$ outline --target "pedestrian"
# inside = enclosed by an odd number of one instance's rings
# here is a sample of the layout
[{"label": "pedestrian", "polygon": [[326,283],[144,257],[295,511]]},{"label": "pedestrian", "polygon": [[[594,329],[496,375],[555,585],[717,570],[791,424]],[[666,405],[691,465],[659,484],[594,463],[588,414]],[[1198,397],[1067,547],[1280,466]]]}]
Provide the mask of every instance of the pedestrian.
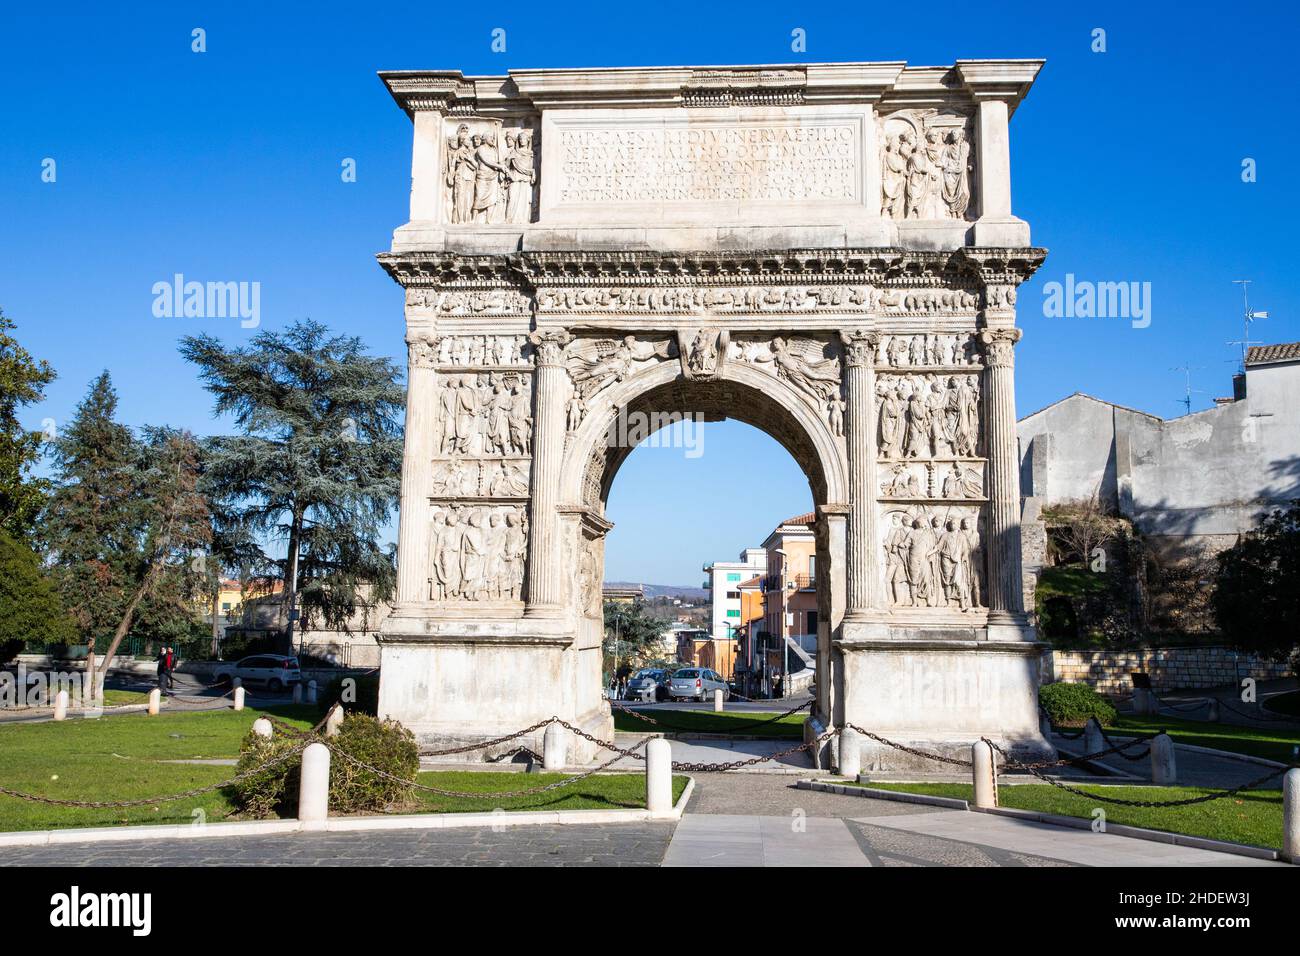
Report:
[{"label": "pedestrian", "polygon": [[158,687],[161,693],[166,695],[167,689],[167,678],[168,648],[165,646],[161,646],[156,658]]},{"label": "pedestrian", "polygon": [[174,673],[178,663],[178,657],[173,646],[167,647],[167,682],[169,690],[174,690],[175,685],[174,678]]}]

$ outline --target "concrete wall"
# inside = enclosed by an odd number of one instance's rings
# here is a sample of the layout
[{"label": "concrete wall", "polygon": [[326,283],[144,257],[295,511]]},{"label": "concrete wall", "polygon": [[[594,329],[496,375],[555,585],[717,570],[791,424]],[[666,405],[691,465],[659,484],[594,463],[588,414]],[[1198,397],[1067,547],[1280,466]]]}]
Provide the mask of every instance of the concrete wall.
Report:
[{"label": "concrete wall", "polygon": [[1156,691],[1216,687],[1236,683],[1242,678],[1268,679],[1291,676],[1288,665],[1265,662],[1253,656],[1240,654],[1227,647],[1198,646],[1193,647],[1143,648],[1126,651],[1078,651],[1055,649],[1043,653],[1041,677],[1043,683],[1060,681],[1087,683],[1102,693],[1126,695],[1132,690],[1131,672],[1149,673]]},{"label": "concrete wall", "polygon": [[1168,421],[1077,393],[1018,422],[1023,495],[1037,497],[1045,506],[1082,498],[1097,498],[1129,518],[1144,535],[1182,540],[1199,538],[1204,549],[1215,550],[1232,543],[1236,535],[1256,528],[1262,515],[1300,495],[1300,362],[1248,367],[1243,399]]}]

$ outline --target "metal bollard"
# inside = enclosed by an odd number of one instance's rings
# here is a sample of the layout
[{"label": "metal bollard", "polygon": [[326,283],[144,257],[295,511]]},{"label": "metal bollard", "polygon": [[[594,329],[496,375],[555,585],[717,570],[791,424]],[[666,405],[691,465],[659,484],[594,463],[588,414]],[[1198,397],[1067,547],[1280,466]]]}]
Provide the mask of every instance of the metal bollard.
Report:
[{"label": "metal bollard", "polygon": [[310,680],[307,685],[307,703],[313,704],[317,703],[317,682],[314,680]]},{"label": "metal bollard", "polygon": [[147,710],[148,715],[153,716],[158,715],[160,708],[161,696],[161,692],[159,688],[154,688],[149,691]]},{"label": "metal bollard", "polygon": [[58,721],[62,721],[66,719],[69,700],[69,695],[67,690],[59,690],[55,698],[53,720]]},{"label": "metal bollard", "polygon": [[311,829],[323,829],[328,815],[330,750],[325,744],[317,742],[311,744],[303,751],[299,787],[298,816],[299,822],[316,825]]},{"label": "metal bollard", "polygon": [[846,726],[841,729],[839,736],[839,775],[848,778],[856,779],[861,771],[861,763],[862,743],[860,734],[851,727]]},{"label": "metal bollard", "polygon": [[973,798],[974,807],[989,808],[998,807],[997,792],[996,764],[992,747],[982,739],[972,745]]},{"label": "metal bollard", "polygon": [[1158,785],[1174,785],[1177,781],[1176,761],[1173,742],[1167,734],[1162,733],[1155,736],[1151,741],[1150,750],[1152,783]]},{"label": "metal bollard", "polygon": [[292,702],[295,704],[301,704],[303,699],[303,687],[300,682],[294,684],[292,688]]},{"label": "metal bollard", "polygon": [[1096,718],[1090,717],[1085,725],[1084,740],[1084,748],[1085,754],[1097,753],[1106,749],[1101,727]]},{"label": "metal bollard", "polygon": [[646,750],[646,773],[647,807],[652,817],[670,815],[672,811],[672,795],[671,746],[668,741],[662,738],[655,738],[648,742]]},{"label": "metal bollard", "polygon": [[723,703],[724,705],[723,691],[720,689],[715,689],[713,696],[713,708],[715,712],[722,712],[724,708]]},{"label": "metal bollard", "polygon": [[233,699],[233,707],[235,711],[243,711],[245,704],[245,689],[241,686],[234,688]]},{"label": "metal bollard", "polygon": [[326,737],[336,736],[339,732],[343,723],[345,715],[344,709],[341,703],[336,703],[327,715],[324,727],[324,732]]},{"label": "metal bollard", "polygon": [[544,731],[543,750],[543,769],[547,771],[557,771],[564,768],[566,761],[566,739],[563,727],[557,723],[549,723]]},{"label": "metal bollard", "polygon": [[1293,864],[1300,864],[1300,769],[1291,769],[1283,776],[1283,832],[1282,855]]},{"label": "metal bollard", "polygon": [[266,717],[260,717],[253,722],[252,729],[254,733],[263,738],[270,739],[273,735],[273,728],[271,723]]}]

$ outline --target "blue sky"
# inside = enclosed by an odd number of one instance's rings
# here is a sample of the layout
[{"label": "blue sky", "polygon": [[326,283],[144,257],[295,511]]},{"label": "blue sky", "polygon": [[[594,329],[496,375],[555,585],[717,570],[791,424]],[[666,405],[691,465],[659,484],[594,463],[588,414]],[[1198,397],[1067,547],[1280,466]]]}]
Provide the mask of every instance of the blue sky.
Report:
[{"label": "blue sky", "polygon": [[[209,398],[175,350],[178,337],[201,329],[237,341],[250,335],[233,319],[155,319],[150,288],[178,272],[199,280],[259,281],[265,329],[307,316],[362,336],[374,351],[403,359],[401,290],[372,261],[406,217],[411,126],[374,75],[380,69],[451,68],[483,74],[513,67],[797,62],[902,59],[919,66],[977,57],[1045,57],[1049,63],[1012,123],[1013,206],[1052,254],[1019,299],[1018,408],[1027,413],[1077,389],[1164,416],[1181,414],[1182,364],[1193,365],[1194,409],[1229,391],[1235,353],[1224,343],[1241,338],[1239,278],[1253,278],[1252,301],[1271,312],[1253,334],[1264,342],[1300,340],[1300,304],[1289,234],[1300,199],[1293,46],[1300,15],[1290,4],[965,4],[746,4],[589,5],[180,3],[9,5],[0,17],[0,223],[0,305],[19,325],[20,340],[61,374],[30,422],[65,421],[94,374],[112,371],[128,424],[169,423],[212,433]],[[607,578],[698,584],[700,565],[758,542],[776,521],[809,505],[806,483],[794,463],[760,431],[729,422],[707,428],[705,455],[687,462],[679,449],[639,449],[613,487]],[[1087,280],[1151,282],[1152,323],[1138,330],[1126,319],[1044,318],[1042,285],[1069,274]],[[193,28],[207,30],[207,53],[190,52]],[[794,28],[807,31],[807,53],[790,52]],[[491,30],[506,29],[506,53],[491,52]],[[356,160],[357,182],[341,182],[340,163]],[[1090,51],[1094,28],[1106,30],[1106,53]],[[1257,163],[1257,182],[1241,182],[1244,158]],[[57,162],[55,183],[40,179],[46,157]]]}]

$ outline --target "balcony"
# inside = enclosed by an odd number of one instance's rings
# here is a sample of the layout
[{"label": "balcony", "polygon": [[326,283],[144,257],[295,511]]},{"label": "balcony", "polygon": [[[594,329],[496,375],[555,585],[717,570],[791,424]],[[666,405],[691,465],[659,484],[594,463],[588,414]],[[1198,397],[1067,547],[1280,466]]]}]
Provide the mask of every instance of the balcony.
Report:
[{"label": "balcony", "polygon": [[798,574],[792,576],[788,579],[788,583],[793,584],[797,590],[815,590],[816,586],[816,578],[815,574]]}]

